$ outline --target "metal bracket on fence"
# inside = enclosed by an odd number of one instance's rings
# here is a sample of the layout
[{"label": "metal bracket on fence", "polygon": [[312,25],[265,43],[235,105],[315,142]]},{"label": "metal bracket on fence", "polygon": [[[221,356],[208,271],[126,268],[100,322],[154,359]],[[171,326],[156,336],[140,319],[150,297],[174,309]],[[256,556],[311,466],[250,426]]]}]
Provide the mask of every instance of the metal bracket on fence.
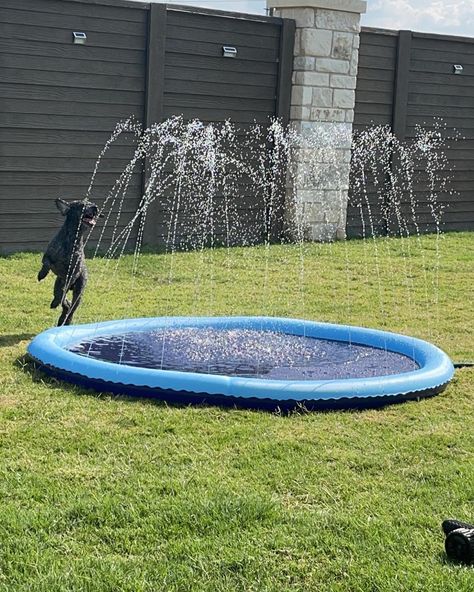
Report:
[{"label": "metal bracket on fence", "polygon": [[463,66],[458,64],[454,64],[453,66],[454,74],[461,75],[463,71]]},{"label": "metal bracket on fence", "polygon": [[237,56],[237,50],[235,47],[229,46],[223,46],[222,49],[223,53],[223,57],[234,58]]},{"label": "metal bracket on fence", "polygon": [[85,44],[87,39],[87,37],[86,33],[82,32],[77,32],[77,31],[72,33],[73,35],[73,43],[76,44]]}]

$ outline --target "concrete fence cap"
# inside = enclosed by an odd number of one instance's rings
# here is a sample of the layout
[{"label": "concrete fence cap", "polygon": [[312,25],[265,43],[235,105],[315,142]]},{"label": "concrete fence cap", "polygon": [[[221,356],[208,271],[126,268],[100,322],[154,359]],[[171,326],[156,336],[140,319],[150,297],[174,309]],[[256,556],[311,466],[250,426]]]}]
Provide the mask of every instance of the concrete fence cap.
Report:
[{"label": "concrete fence cap", "polygon": [[366,12],[367,6],[366,0],[267,0],[267,8],[303,8],[324,9],[337,11],[350,12],[361,14]]}]

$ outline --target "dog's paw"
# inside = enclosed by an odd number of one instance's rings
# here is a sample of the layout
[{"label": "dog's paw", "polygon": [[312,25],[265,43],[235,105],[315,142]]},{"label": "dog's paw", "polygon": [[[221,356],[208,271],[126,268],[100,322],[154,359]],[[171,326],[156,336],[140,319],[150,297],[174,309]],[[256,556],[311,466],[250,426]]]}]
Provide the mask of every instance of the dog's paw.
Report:
[{"label": "dog's paw", "polygon": [[49,271],[49,269],[44,267],[43,266],[39,272],[38,271],[37,279],[38,281],[42,281],[47,275]]},{"label": "dog's paw", "polygon": [[57,308],[59,306],[60,302],[60,300],[58,299],[53,299],[53,300],[50,305],[50,308],[53,309]]}]

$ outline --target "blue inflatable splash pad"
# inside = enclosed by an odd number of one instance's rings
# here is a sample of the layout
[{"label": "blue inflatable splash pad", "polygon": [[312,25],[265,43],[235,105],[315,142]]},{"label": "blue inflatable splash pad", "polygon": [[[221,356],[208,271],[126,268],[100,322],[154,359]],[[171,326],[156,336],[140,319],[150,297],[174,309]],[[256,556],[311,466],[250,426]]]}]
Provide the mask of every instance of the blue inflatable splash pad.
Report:
[{"label": "blue inflatable splash pad", "polygon": [[444,389],[453,376],[454,368],[447,355],[435,346],[419,339],[377,330],[291,319],[267,317],[161,317],[112,321],[93,324],[59,327],[44,332],[33,339],[28,349],[29,354],[42,370],[61,379],[100,391],[154,397],[171,402],[225,404],[246,407],[287,409],[302,406],[308,409],[328,409],[373,407],[435,395]]}]

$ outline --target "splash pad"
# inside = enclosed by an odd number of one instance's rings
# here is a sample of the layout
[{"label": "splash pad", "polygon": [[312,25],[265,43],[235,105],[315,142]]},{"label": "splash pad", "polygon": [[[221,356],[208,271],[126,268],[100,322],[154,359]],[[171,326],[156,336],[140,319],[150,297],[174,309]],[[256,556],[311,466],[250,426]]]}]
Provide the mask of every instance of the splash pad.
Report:
[{"label": "splash pad", "polygon": [[[266,408],[292,408],[301,405],[309,409],[354,408],[373,407],[434,395],[442,391],[454,374],[449,357],[428,342],[385,331],[276,317],[170,317],[168,311],[161,310],[162,317],[101,322],[51,329],[34,338],[27,351],[43,371],[65,380],[98,390],[159,398],[174,403],[202,402]],[[201,253],[202,268],[198,272],[202,277],[207,253],[218,245],[227,249],[227,266],[232,270],[232,245],[263,244],[266,262],[263,290],[269,285],[269,255],[275,227],[286,227],[287,235],[300,251],[300,297],[303,291],[307,209],[297,200],[286,204],[286,210],[293,213],[291,224],[282,211],[281,190],[285,183],[298,188],[308,182],[314,189],[325,185],[329,174],[338,189],[333,192],[336,205],[341,203],[338,226],[344,222],[344,180],[338,178],[337,145],[347,143],[347,136],[334,143],[334,138],[300,136],[273,122],[268,131],[258,126],[243,135],[228,122],[221,128],[176,118],[144,130],[129,121],[117,128],[98,159],[86,196],[90,196],[101,159],[123,131],[138,137],[134,155],[102,203],[105,222],[97,241],[96,254],[104,240],[109,219],[113,224],[111,239],[105,254],[105,271],[115,261],[115,274],[124,253],[130,250],[130,241],[134,241],[132,274],[136,274],[148,210],[157,201],[166,213],[163,237],[166,252],[171,256],[168,283],[174,283],[174,254],[183,247]],[[353,152],[353,168],[356,174],[355,192],[361,212],[368,213],[367,235],[374,247],[377,279],[379,272],[375,226],[366,190],[380,153],[385,156],[399,149],[399,158],[383,160],[383,175],[392,171],[389,207],[383,214],[396,220],[408,276],[410,248],[403,243],[411,227],[420,235],[414,188],[416,164],[435,152],[439,135],[423,132],[410,148],[399,144],[387,129],[377,128],[365,134]],[[126,193],[133,173],[146,160],[150,169],[143,195],[130,218],[122,223]],[[258,235],[248,233],[248,221],[238,214],[237,188],[243,183],[261,196],[261,207],[249,213],[260,225]],[[434,190],[430,196],[430,212],[436,226],[436,265],[441,214]],[[400,184],[401,173],[393,174],[393,162],[403,163],[407,183]],[[436,166],[429,166],[430,187],[440,186]],[[406,302],[412,301],[413,289],[407,275]],[[437,267],[433,268],[432,285],[437,288]],[[379,191],[387,192],[386,184],[376,182]],[[429,293],[425,270],[425,297]],[[308,152],[318,158],[306,160]],[[293,160],[295,152],[298,156],[296,167]],[[331,212],[321,211],[323,219]],[[409,204],[402,204],[408,194]]]},{"label": "splash pad", "polygon": [[311,410],[373,407],[435,395],[444,389],[453,376],[453,367],[448,357],[439,349],[425,341],[383,331],[289,319],[261,317],[173,317],[123,320],[86,325],[55,328],[41,334],[29,345],[29,354],[47,373],[72,383],[102,391],[154,397],[170,402],[223,404],[262,408],[293,408],[301,406]]}]

